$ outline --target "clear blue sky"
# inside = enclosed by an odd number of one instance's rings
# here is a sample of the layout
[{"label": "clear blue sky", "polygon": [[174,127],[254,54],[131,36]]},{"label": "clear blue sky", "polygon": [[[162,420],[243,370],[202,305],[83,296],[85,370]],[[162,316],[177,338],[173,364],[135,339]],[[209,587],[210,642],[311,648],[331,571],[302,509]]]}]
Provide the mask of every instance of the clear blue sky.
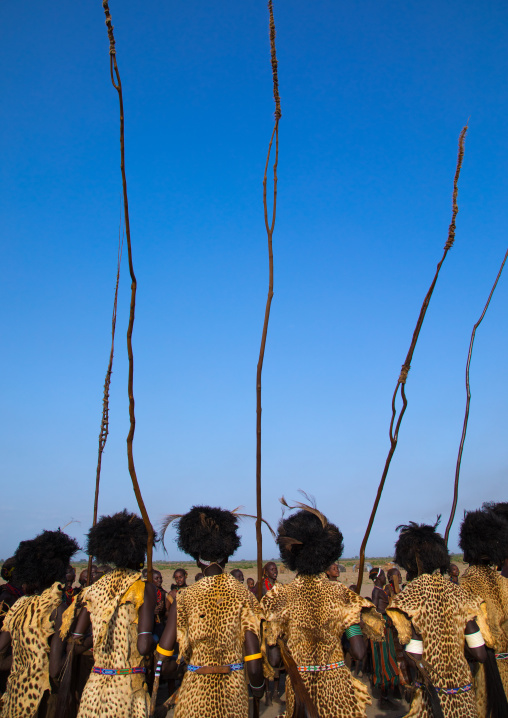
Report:
[{"label": "clear blue sky", "polygon": [[[456,244],[446,259],[423,327],[407,385],[409,405],[367,553],[391,554],[397,523],[448,517],[465,401],[464,371],[471,330],[483,307],[507,245],[508,8],[505,2],[327,1],[275,0],[281,103],[278,215],[274,238],[275,288],[263,376],[263,503],[265,517],[275,525],[281,512],[277,497],[295,498],[305,488],[345,534],[345,556],[357,555],[387,452],[391,396],[421,305],[447,237],[458,134],[471,117],[460,184]],[[135,463],[152,522],[201,502],[255,511],[255,375],[267,287],[267,256],[262,203],[262,175],[274,117],[266,3],[262,2],[110,2],[125,100],[127,173],[138,297],[134,335],[136,416]],[[107,34],[100,0],[62,5],[28,0],[21,11],[13,2],[0,5],[1,69],[0,197],[2,253],[2,490],[1,557],[11,555],[20,540],[75,519],[69,530],[81,541],[91,521],[103,382],[108,360],[121,193],[117,95],[110,82]],[[471,370],[472,401],[457,517],[487,500],[507,498],[508,441],[507,322],[508,276],[503,276],[477,337]],[[131,283],[124,254],[119,301],[116,352],[111,391],[110,434],[103,462],[100,514],[135,505],[125,456],[128,419],[126,331]],[[245,521],[239,558],[255,556],[254,524]],[[277,548],[266,534],[264,556],[274,556]],[[180,557],[169,540],[170,559]],[[456,522],[450,546],[456,549]]]}]

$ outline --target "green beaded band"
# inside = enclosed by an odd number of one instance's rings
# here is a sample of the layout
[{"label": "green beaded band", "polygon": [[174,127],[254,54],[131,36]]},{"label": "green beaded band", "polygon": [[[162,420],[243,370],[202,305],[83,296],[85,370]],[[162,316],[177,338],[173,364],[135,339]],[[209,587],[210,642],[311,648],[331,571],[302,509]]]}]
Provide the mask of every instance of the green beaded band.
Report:
[{"label": "green beaded band", "polygon": [[346,629],[345,634],[347,639],[348,638],[349,639],[355,636],[362,636],[363,634],[361,629],[359,625],[353,625]]}]

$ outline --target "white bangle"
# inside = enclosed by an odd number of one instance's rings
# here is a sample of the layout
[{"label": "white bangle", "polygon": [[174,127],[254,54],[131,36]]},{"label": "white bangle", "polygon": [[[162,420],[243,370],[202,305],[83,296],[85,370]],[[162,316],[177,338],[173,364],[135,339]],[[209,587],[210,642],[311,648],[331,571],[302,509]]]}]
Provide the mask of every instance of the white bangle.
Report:
[{"label": "white bangle", "polygon": [[479,647],[485,644],[484,639],[480,630],[476,632],[471,634],[466,634],[465,637],[466,642],[469,648]]},{"label": "white bangle", "polygon": [[405,651],[418,655],[423,655],[423,641],[416,639],[411,639],[409,643],[405,647]]}]

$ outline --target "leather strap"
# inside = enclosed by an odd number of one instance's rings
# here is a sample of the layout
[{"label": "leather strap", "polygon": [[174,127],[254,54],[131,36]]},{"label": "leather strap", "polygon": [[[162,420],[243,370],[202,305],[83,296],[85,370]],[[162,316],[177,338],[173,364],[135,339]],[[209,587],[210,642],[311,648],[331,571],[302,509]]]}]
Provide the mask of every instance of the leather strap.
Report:
[{"label": "leather strap", "polygon": [[231,667],[228,665],[219,665],[217,666],[202,666],[197,669],[194,673],[201,674],[227,674],[231,673]]}]

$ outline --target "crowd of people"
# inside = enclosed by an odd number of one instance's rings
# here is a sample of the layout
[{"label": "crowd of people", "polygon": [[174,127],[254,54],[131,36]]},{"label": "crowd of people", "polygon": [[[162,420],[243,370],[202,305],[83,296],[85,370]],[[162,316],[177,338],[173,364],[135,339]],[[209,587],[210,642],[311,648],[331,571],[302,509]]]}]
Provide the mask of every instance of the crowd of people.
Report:
[{"label": "crowd of people", "polygon": [[175,569],[170,590],[163,589],[161,572],[144,570],[147,535],[142,519],[126,510],[102,518],[88,532],[85,550],[97,562],[79,575],[79,588],[70,561],[79,548],[76,541],[61,531],[47,531],[19,544],[14,556],[3,563],[1,574],[5,582],[0,588],[0,718],[148,718],[152,713],[159,681],[168,681],[169,699],[157,709],[160,716],[173,706],[175,718],[248,718],[250,698],[277,702],[288,717],[313,713],[323,718],[364,718],[372,698],[363,676],[370,676],[372,686],[379,691],[381,707],[390,708],[391,699],[404,695],[410,703],[408,718],[507,718],[508,712],[508,503],[495,503],[465,514],[460,530],[460,545],[468,567],[461,577],[436,526],[410,523],[399,526],[392,568],[375,567],[368,574],[373,583],[372,598],[363,598],[340,581],[338,562],[343,550],[342,531],[314,506],[302,505],[279,522],[277,540],[282,563],[296,577],[281,584],[275,561],[265,564],[260,588],[239,569],[226,572],[227,559],[241,546],[236,513],[208,506],[196,506],[176,519],[178,547],[195,561],[198,571],[191,582],[184,568]]}]

